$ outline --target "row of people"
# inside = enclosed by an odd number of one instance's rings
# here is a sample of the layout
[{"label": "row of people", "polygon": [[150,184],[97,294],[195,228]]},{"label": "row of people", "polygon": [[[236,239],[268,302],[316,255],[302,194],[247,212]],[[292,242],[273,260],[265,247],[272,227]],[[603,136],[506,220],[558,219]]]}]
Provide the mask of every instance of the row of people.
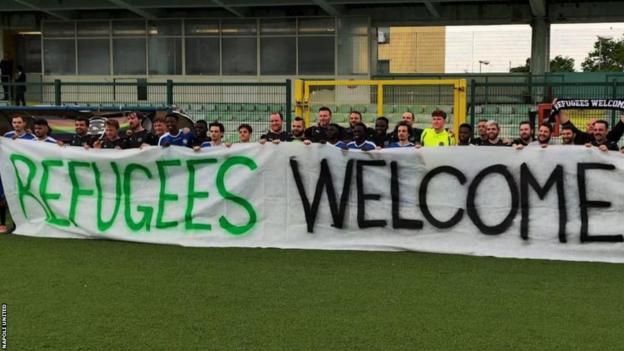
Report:
[{"label": "row of people", "polygon": [[[519,125],[519,138],[512,140],[500,138],[500,127],[496,121],[480,120],[477,125],[478,136],[474,138],[471,125],[465,124],[460,125],[456,143],[453,135],[446,128],[446,112],[439,110],[432,112],[431,127],[422,129],[413,127],[414,115],[409,112],[404,113],[401,120],[392,132],[388,133],[389,121],[384,117],[377,118],[374,129],[366,126],[362,121],[361,113],[353,111],[350,115],[347,129],[331,122],[331,110],[322,106],[318,112],[317,124],[305,129],[304,119],[297,117],[293,120],[290,133],[283,129],[284,121],[281,113],[270,113],[269,129],[260,136],[259,143],[301,142],[306,143],[329,143],[344,149],[357,149],[370,150],[378,148],[465,145],[492,146],[514,146],[517,150],[527,146],[536,145],[544,147],[556,141],[552,138],[553,128],[548,122],[538,126],[536,138],[532,122],[523,120]],[[197,121],[192,129],[178,127],[178,115],[170,114],[163,118],[159,116],[152,121],[152,132],[143,127],[144,116],[137,111],[127,114],[128,129],[122,137],[119,131],[120,126],[118,120],[112,119],[106,121],[104,131],[99,137],[88,134],[89,119],[81,117],[75,120],[75,132],[68,145],[89,148],[120,149],[136,148],[148,145],[168,146],[173,145],[192,147],[197,150],[207,147],[231,146],[223,140],[225,129],[221,122]],[[601,120],[593,120],[588,126],[588,131],[584,132],[575,127],[562,111],[560,118],[562,138],[562,144],[581,144],[598,147],[604,150],[618,150],[617,142],[624,133],[624,116],[610,132],[608,122]],[[14,116],[11,120],[13,131],[6,133],[4,137],[36,140],[64,145],[50,137],[50,128],[46,119],[34,120],[33,134],[26,127],[26,121],[20,116]],[[242,124],[238,127],[239,143],[250,142],[253,131],[249,124]]]},{"label": "row of people", "polygon": [[472,127],[468,124],[462,124],[459,129],[458,140],[458,145],[501,146],[509,146],[519,149],[529,146],[537,146],[546,147],[553,144],[570,145],[584,145],[588,147],[596,147],[603,151],[624,151],[618,147],[618,142],[624,134],[624,114],[613,128],[609,130],[609,123],[605,120],[589,119],[587,126],[587,131],[580,130],[573,124],[564,111],[559,112],[560,130],[560,142],[552,138],[553,128],[551,124],[546,122],[539,125],[536,137],[533,125],[529,120],[520,122],[518,131],[519,137],[512,140],[499,138],[500,128],[496,121],[480,120],[477,125],[478,137],[472,139]]},{"label": "row of people", "polygon": [[[540,124],[536,138],[532,122],[524,121],[519,124],[519,138],[512,140],[500,138],[500,127],[496,121],[480,120],[477,125],[478,136],[474,138],[471,124],[461,124],[456,144],[453,135],[446,130],[446,112],[439,110],[433,111],[431,128],[420,129],[413,127],[414,115],[407,111],[392,132],[388,134],[389,120],[384,117],[377,118],[374,129],[369,128],[363,123],[361,114],[355,111],[351,113],[349,127],[345,128],[331,122],[331,110],[324,107],[319,110],[317,124],[306,129],[303,118],[297,117],[293,120],[290,133],[283,130],[283,116],[274,112],[270,116],[269,130],[260,137],[259,143],[301,142],[307,144],[314,143],[329,143],[343,149],[358,149],[366,151],[383,148],[460,145],[493,146],[509,146],[519,149],[530,146],[546,147],[554,143],[552,126],[548,123]],[[178,127],[178,115],[170,114],[164,118],[158,117],[152,121],[152,132],[143,127],[144,116],[137,111],[127,115],[128,129],[122,138],[119,132],[119,121],[111,119],[106,121],[104,132],[100,137],[89,134],[89,118],[79,118],[75,120],[75,133],[67,145],[89,148],[120,149],[137,148],[147,145],[159,145],[165,147],[172,145],[192,147],[197,151],[207,147],[230,146],[223,141],[224,125],[218,122],[197,121],[192,130]],[[618,150],[617,143],[624,133],[624,115],[610,131],[608,122],[603,120],[591,120],[586,131],[582,131],[575,127],[565,113],[560,112],[561,145],[584,145],[588,147],[596,147],[603,151]],[[23,117],[16,115],[11,120],[13,130],[4,134],[6,138],[23,139],[66,145],[50,137],[50,128],[46,119],[35,119],[31,134]],[[6,201],[0,180],[0,233],[6,232]],[[238,126],[239,142],[244,143],[250,142],[253,129],[248,123]]]}]

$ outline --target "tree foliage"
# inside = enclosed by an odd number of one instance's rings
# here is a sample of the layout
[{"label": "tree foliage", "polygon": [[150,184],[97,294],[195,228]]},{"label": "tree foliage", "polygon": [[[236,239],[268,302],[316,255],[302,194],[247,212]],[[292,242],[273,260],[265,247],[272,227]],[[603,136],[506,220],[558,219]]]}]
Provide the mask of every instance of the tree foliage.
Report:
[{"label": "tree foliage", "polygon": [[570,57],[558,55],[550,61],[550,72],[574,72],[574,68],[575,60]]},{"label": "tree foliage", "polygon": [[[574,72],[574,67],[575,59],[558,55],[550,61],[550,72]],[[531,73],[531,59],[527,57],[525,65],[514,67],[510,69],[511,73]]]},{"label": "tree foliage", "polygon": [[530,66],[531,59],[527,57],[525,65],[510,68],[510,73],[528,73],[531,71]]},{"label": "tree foliage", "polygon": [[584,72],[620,72],[624,70],[624,38],[617,40],[606,38],[598,37],[598,39],[594,44],[593,50],[588,55],[582,65],[581,65]]}]

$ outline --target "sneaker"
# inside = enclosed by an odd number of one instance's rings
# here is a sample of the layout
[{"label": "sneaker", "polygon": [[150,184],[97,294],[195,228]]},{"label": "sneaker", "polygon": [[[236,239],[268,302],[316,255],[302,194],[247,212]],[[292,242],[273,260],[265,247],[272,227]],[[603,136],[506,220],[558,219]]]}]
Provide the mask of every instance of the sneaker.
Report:
[{"label": "sneaker", "polygon": [[8,233],[8,229],[7,226],[1,225],[0,228],[0,234],[4,234]]}]

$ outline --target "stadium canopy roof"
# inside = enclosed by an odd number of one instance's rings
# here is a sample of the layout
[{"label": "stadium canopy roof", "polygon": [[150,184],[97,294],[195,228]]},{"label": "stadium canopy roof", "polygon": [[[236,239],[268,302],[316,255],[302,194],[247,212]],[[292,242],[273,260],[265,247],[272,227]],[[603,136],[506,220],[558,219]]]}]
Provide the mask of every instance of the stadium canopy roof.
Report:
[{"label": "stadium canopy roof", "polygon": [[44,19],[68,20],[83,19],[140,18],[155,20],[163,18],[223,17],[245,18],[293,16],[339,16],[362,15],[371,17],[373,25],[428,25],[509,24],[530,23],[535,18],[542,18],[551,23],[600,22],[624,21],[624,1],[618,0],[418,0],[407,1],[395,0],[376,1],[371,0],[1,0],[0,5],[0,22],[3,27],[18,27]]}]

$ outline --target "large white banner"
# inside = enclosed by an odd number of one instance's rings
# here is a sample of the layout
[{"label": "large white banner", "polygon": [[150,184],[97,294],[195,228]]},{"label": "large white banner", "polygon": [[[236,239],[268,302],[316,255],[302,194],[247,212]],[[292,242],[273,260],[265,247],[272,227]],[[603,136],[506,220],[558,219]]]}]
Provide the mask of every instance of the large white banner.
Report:
[{"label": "large white banner", "polygon": [[231,148],[205,149],[199,152],[177,147],[136,150],[90,150],[0,138],[1,175],[9,205],[19,234],[44,237],[79,238],[99,238],[192,246],[372,250],[407,250],[507,257],[624,262],[624,155],[579,147],[526,148],[520,151],[502,147],[456,147],[416,149],[395,149],[371,152],[343,151],[330,145],[305,145],[298,143],[235,145]]}]

